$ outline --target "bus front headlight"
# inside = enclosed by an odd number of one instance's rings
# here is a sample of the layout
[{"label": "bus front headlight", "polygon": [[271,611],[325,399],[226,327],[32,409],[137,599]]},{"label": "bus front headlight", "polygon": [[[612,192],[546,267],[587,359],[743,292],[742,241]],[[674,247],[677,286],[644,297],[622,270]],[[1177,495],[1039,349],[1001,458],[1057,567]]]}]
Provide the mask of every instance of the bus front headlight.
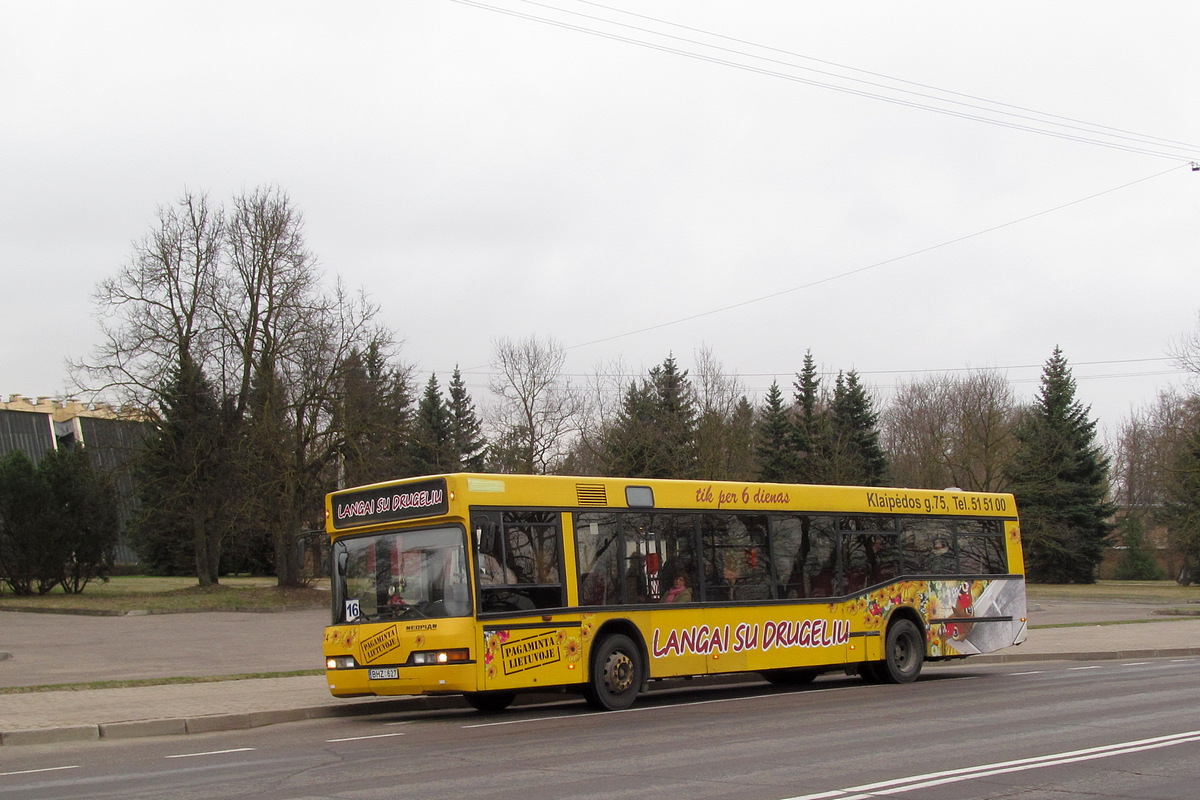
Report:
[{"label": "bus front headlight", "polygon": [[470,657],[468,648],[437,651],[419,651],[411,654],[409,663],[415,665],[443,664],[468,662]]}]

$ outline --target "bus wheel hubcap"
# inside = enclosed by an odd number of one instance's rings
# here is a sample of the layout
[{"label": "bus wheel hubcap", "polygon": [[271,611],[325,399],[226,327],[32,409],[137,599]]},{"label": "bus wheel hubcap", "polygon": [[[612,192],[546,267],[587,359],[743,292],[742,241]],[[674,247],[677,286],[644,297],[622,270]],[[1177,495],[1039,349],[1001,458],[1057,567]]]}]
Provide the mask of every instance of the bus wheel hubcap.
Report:
[{"label": "bus wheel hubcap", "polygon": [[617,651],[609,655],[605,667],[605,682],[610,691],[619,694],[625,692],[632,686],[633,680],[634,666],[632,661],[625,653]]}]

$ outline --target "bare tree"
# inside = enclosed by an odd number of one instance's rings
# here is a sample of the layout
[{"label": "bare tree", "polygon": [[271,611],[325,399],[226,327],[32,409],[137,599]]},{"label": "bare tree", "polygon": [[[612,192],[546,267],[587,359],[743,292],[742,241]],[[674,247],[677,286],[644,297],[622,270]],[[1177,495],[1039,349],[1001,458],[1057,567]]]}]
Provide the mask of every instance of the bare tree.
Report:
[{"label": "bare tree", "polygon": [[893,481],[900,485],[930,488],[953,486],[975,491],[1001,491],[1006,487],[1003,469],[1017,448],[1013,431],[1019,409],[1008,382],[995,371],[979,370],[962,377],[936,376],[902,385],[883,414],[884,444],[889,456]]},{"label": "bare tree", "polygon": [[255,519],[273,543],[275,572],[281,586],[301,583],[299,556],[293,537],[302,530],[319,526],[322,470],[335,460],[343,445],[335,424],[335,400],[341,386],[342,366],[354,353],[392,343],[388,334],[372,325],[378,309],[362,295],[350,295],[338,281],[331,293],[322,287],[315,260],[304,244],[302,215],[279,189],[260,189],[236,199],[228,233],[230,278],[223,286],[219,305],[226,348],[222,366],[235,402],[235,418],[244,427],[241,463],[249,468],[243,485],[254,488],[243,496],[248,518]]},{"label": "bare tree", "polygon": [[1197,316],[1198,325],[1196,329],[1191,332],[1180,337],[1169,350],[1169,354],[1178,366],[1188,371],[1196,379],[1200,379],[1200,312]]},{"label": "bare tree", "polygon": [[577,426],[577,433],[562,469],[570,474],[585,475],[598,475],[604,473],[605,432],[615,425],[621,410],[621,401],[629,380],[630,370],[619,357],[607,363],[598,363],[580,393],[582,400]]},{"label": "bare tree", "polygon": [[188,541],[200,585],[217,583],[221,553],[228,526],[220,523],[230,499],[222,490],[229,468],[223,443],[229,435],[205,372],[219,346],[219,327],[213,298],[220,282],[225,229],[223,211],[210,207],[206,196],[186,192],[176,204],[159,208],[156,228],[134,245],[133,258],[112,278],[101,282],[95,295],[104,335],[92,361],[73,365],[77,384],[119,394],[125,403],[139,408],[154,427],[145,456],[142,482],[143,517],[135,522],[133,532],[136,538],[140,526],[160,538],[174,536]]},{"label": "bare tree", "polygon": [[[165,520],[172,504],[194,509],[195,550],[201,583],[215,582],[221,555],[219,540],[236,520],[239,546],[258,537],[268,540],[273,553],[259,562],[273,565],[281,585],[299,583],[295,533],[322,523],[321,496],[328,467],[345,448],[338,405],[345,386],[343,365],[356,353],[390,348],[391,334],[372,323],[378,309],[361,294],[351,295],[339,283],[331,292],[322,285],[314,256],[305,248],[302,216],[280,189],[266,187],[235,198],[230,217],[189,192],[177,205],[160,210],[157,228],[134,248],[134,258],[115,278],[101,283],[96,299],[104,316],[105,338],[92,363],[79,365],[78,376],[100,388],[115,388],[159,418],[160,437],[169,436],[157,461],[180,475],[156,482],[155,506],[146,510]],[[237,504],[219,525],[212,513]],[[173,502],[168,487],[180,496]]]},{"label": "bare tree", "polygon": [[747,398],[745,387],[735,375],[726,374],[723,364],[718,360],[710,347],[706,346],[696,351],[692,385],[697,399],[697,424],[696,429],[697,449],[697,475],[703,478],[718,480],[752,480],[755,474],[754,431],[753,427],[754,411]]},{"label": "bare tree", "polygon": [[125,401],[153,415],[173,374],[189,361],[204,366],[217,344],[218,321],[214,313],[214,293],[221,280],[221,256],[224,243],[224,211],[210,206],[206,195],[185,192],[177,203],[159,208],[157,225],[145,238],[133,244],[133,257],[114,277],[100,282],[94,295],[103,338],[92,359],[71,364],[77,386],[90,391],[115,391]]},{"label": "bare tree", "polygon": [[562,348],[551,337],[543,341],[534,336],[518,342],[505,338],[494,341],[491,364],[494,374],[488,386],[496,399],[491,415],[493,464],[501,469],[536,474],[554,472],[567,455],[585,408],[583,394],[564,373],[565,356]]},{"label": "bare tree", "polygon": [[1113,489],[1115,499],[1127,509],[1154,510],[1165,502],[1173,468],[1182,453],[1187,434],[1189,421],[1194,413],[1193,404],[1187,396],[1176,390],[1170,389],[1160,393],[1154,404],[1131,414],[1122,424],[1114,449],[1113,466]]}]

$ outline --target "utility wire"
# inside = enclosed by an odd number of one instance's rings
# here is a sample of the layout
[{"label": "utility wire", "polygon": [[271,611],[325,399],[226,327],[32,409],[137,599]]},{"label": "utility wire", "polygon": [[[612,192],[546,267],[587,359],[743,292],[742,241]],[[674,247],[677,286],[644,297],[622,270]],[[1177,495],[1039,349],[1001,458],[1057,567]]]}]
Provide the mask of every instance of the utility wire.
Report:
[{"label": "utility wire", "polygon": [[1157,178],[1188,166],[1181,165],[1041,211],[898,256],[829,276],[790,288],[668,321],[617,334],[599,338],[565,347],[564,350],[577,349],[663,328],[750,305],[872,270],[1004,229]]},{"label": "utility wire", "polygon": [[[1173,160],[1195,160],[1200,146],[1126,132],[1119,129],[1087,123],[1071,124],[1055,121],[1069,118],[1032,112],[1051,119],[1040,119],[999,109],[991,109],[958,100],[936,97],[923,93],[811,68],[617,21],[585,14],[530,0],[518,0],[525,4],[603,24],[715,51],[760,61],[770,66],[760,67],[660,43],[499,6],[480,0],[450,0],[459,4],[650,49],[812,86],[950,116],[1071,141]],[[928,103],[803,77],[779,71],[778,67],[802,70],[878,89],[947,104],[952,107],[940,107]],[[993,105],[1029,111],[1016,106],[982,100]],[[972,96],[934,88],[937,92],[964,97]],[[771,52],[788,52],[759,45],[751,45]],[[914,82],[888,78],[908,85],[923,86]],[[702,32],[707,35],[740,42],[717,34]],[[1039,125],[1052,125],[1064,130],[1048,129]],[[795,53],[786,53],[795,58],[809,58]],[[664,21],[665,24],[699,32]],[[1005,118],[990,117],[985,114],[998,114]]]},{"label": "utility wire", "polygon": [[[1119,128],[1091,123],[1077,119],[946,89],[881,73],[863,69],[733,37],[625,10],[589,0],[575,0],[581,4],[591,6],[683,30],[804,60],[834,68],[956,97],[1022,112],[1085,127],[1090,130],[1109,131],[1127,138],[1132,138],[1178,146],[1193,151],[1200,149],[1199,145],[1139,133]],[[833,73],[821,72],[838,77],[845,77],[851,80],[855,79]],[[525,3],[533,0],[520,0]]]}]

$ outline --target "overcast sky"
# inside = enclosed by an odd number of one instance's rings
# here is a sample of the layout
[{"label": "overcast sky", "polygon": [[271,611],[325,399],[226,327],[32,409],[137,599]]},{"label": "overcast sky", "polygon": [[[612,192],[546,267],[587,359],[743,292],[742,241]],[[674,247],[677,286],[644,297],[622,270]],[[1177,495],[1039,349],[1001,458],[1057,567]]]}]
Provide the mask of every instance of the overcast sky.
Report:
[{"label": "overcast sky", "polygon": [[845,3],[544,0],[312,3],[0,2],[0,246],[1,394],[58,395],[70,391],[65,359],[86,357],[98,340],[91,292],[122,265],[154,222],[156,209],[192,189],[220,202],[261,185],[278,184],[304,213],[307,242],[327,275],[368,290],[422,381],[461,365],[478,404],[487,405],[487,364],[496,338],[553,337],[567,349],[569,371],[583,375],[617,359],[639,374],[673,353],[685,368],[705,346],[758,398],[775,378],[788,390],[807,348],[825,370],[857,369],[884,401],[896,383],[946,369],[999,368],[1024,398],[1034,395],[1041,366],[1059,344],[1073,367],[1081,398],[1106,428],[1185,378],[1165,357],[1172,342],[1197,329],[1200,177],[1188,163],[1199,158],[1200,3],[1176,2]]}]

